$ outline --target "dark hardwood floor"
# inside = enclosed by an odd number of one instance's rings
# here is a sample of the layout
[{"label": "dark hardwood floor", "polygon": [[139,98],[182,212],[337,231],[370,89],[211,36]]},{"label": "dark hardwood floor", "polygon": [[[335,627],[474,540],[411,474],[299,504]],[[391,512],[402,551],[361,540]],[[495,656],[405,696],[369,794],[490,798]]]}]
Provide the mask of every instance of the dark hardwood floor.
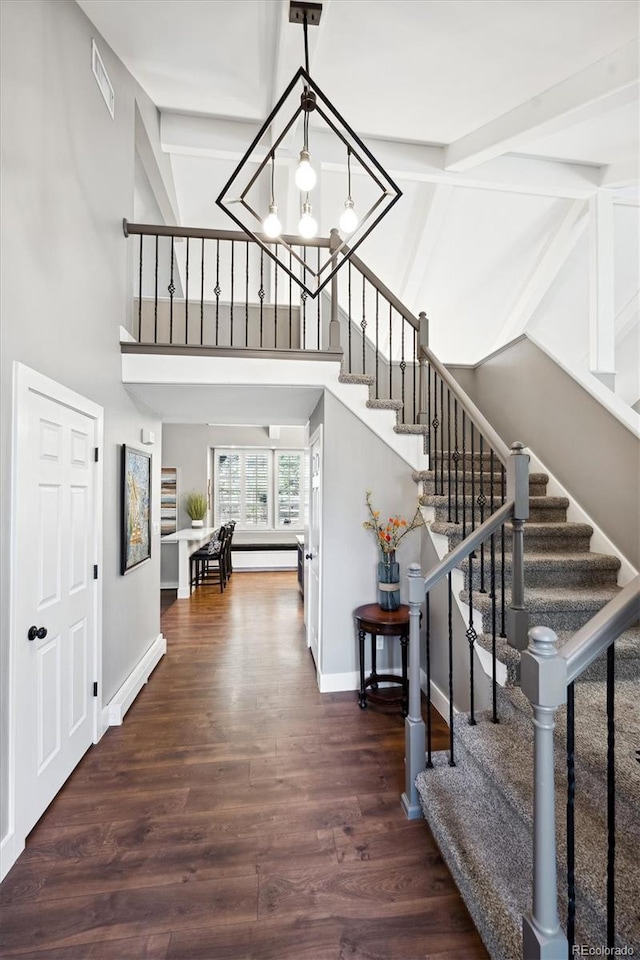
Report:
[{"label": "dark hardwood floor", "polygon": [[[201,587],[190,601],[171,602],[175,595],[163,595],[163,628],[169,650],[119,728],[112,728],[89,752],[31,834],[24,853],[0,888],[0,955],[67,960],[393,960],[473,960],[488,957],[425,823],[405,821],[398,800],[403,787],[403,720],[396,705],[359,710],[356,693],[318,694],[312,660],[305,643],[301,603],[294,573],[235,573],[222,596],[216,587]],[[447,728],[437,717],[443,747]]]}]

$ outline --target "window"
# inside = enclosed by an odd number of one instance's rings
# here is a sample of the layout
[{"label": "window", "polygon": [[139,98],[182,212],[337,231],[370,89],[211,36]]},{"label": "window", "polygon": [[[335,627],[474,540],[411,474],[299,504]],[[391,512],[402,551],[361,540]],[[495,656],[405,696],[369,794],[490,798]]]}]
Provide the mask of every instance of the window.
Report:
[{"label": "window", "polygon": [[302,529],[306,519],[305,475],[304,470],[305,450],[261,450],[245,449],[227,450],[217,449],[215,453],[215,473],[214,480],[215,502],[215,521],[217,525],[235,519],[238,529],[256,529],[269,530]]}]

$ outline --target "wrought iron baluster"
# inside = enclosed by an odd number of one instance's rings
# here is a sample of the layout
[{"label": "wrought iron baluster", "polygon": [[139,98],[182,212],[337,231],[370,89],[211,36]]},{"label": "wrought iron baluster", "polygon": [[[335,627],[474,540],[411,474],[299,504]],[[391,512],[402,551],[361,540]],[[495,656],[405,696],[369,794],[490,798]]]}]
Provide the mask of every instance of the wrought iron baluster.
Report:
[{"label": "wrought iron baluster", "polygon": [[249,260],[250,256],[249,241],[246,241],[246,258],[245,281],[245,347],[248,347],[249,317]]},{"label": "wrought iron baluster", "polygon": [[[503,523],[501,527],[501,623],[500,638],[506,638],[506,617],[505,613],[506,601],[506,594],[505,589],[506,577],[505,564],[506,566],[505,551],[506,539],[505,524]],[[506,495],[505,482],[505,469],[502,465],[501,472],[501,503],[504,504]]]},{"label": "wrought iron baluster", "polygon": [[352,360],[352,264],[350,259],[348,262],[348,372],[353,373]]},{"label": "wrought iron baluster", "polygon": [[615,768],[615,706],[614,702],[615,686],[615,645],[611,644],[607,650],[607,678],[606,701],[607,723],[607,945],[610,949],[615,947]]},{"label": "wrought iron baluster", "polygon": [[470,426],[470,446],[471,482],[471,497],[470,512],[471,532],[475,531],[475,505],[476,501],[475,494],[475,444],[474,440],[475,434],[475,426],[471,421]]},{"label": "wrought iron baluster", "polygon": [[450,740],[449,761],[449,766],[456,766],[454,754],[454,725],[453,727],[454,713],[453,680],[453,630],[452,607],[452,573],[447,574],[448,602],[448,645],[449,667],[449,735]]},{"label": "wrought iron baluster", "polygon": [[498,723],[497,706],[497,682],[496,678],[497,660],[497,654],[496,643],[497,631],[496,627],[497,621],[496,596],[495,587],[495,535],[492,534],[490,540],[490,585],[491,607],[492,643],[492,719],[493,723]]},{"label": "wrought iron baluster", "polygon": [[276,262],[274,270],[274,349],[277,349],[277,328],[278,306],[278,267],[279,249],[277,241],[275,247]]},{"label": "wrought iron baluster", "polygon": [[432,424],[434,434],[433,451],[434,495],[438,496],[438,453],[437,449],[439,424],[438,413],[438,375],[435,369],[433,373],[434,412]]},{"label": "wrought iron baluster", "polygon": [[448,524],[452,522],[452,485],[451,487],[452,473],[451,446],[451,391],[447,386],[447,463],[448,467],[447,488],[448,505],[447,520]]},{"label": "wrought iron baluster", "polygon": [[[317,349],[322,350],[321,323],[321,297],[319,294],[316,298],[317,314]],[[321,264],[321,248],[318,246],[316,260],[317,272],[318,276],[320,274]]]},{"label": "wrought iron baluster", "polygon": [[[484,509],[486,501],[484,490],[484,439],[482,433],[479,436],[479,455],[480,483],[480,491],[477,502],[480,509],[480,525],[484,522]],[[480,585],[479,592],[486,593],[485,584],[485,545],[484,542],[480,545]]]},{"label": "wrought iron baluster", "polygon": [[[306,349],[306,307],[308,295],[305,290],[302,290],[301,296],[303,315],[303,349]],[[304,270],[303,272],[306,280],[307,261],[306,260],[306,247],[301,247],[304,266]]]},{"label": "wrought iron baluster", "polygon": [[379,400],[379,292],[376,287],[375,298],[375,398]]},{"label": "wrought iron baluster", "polygon": [[406,369],[405,350],[405,327],[406,321],[401,317],[401,360],[399,365],[401,373],[401,390],[402,412],[402,423],[406,423],[405,408],[405,373]]},{"label": "wrought iron baluster", "polygon": [[[445,440],[444,435],[444,424],[443,422],[440,436],[441,446],[440,452],[441,456],[440,482],[441,484],[440,495],[444,497],[444,444]],[[445,412],[444,411],[444,382],[441,377],[440,382],[440,405],[441,415],[444,421]]]},{"label": "wrought iron baluster", "polygon": [[264,252],[261,248],[260,255],[260,285],[258,293],[258,297],[260,302],[259,313],[259,325],[260,329],[259,334],[259,339],[260,347],[263,348],[263,311],[265,294],[264,283]]},{"label": "wrought iron baluster", "polygon": [[159,240],[158,234],[155,238],[155,279],[154,302],[154,343],[158,343],[158,282],[159,254],[158,246]]},{"label": "wrought iron baluster", "polygon": [[201,286],[200,309],[200,344],[204,345],[204,300],[205,278],[205,238],[202,238],[201,245]]},{"label": "wrought iron baluster", "polygon": [[174,278],[174,237],[171,235],[171,248],[170,271],[170,283],[168,287],[168,291],[170,296],[170,313],[169,336],[169,343],[173,343],[173,300],[175,291]]},{"label": "wrought iron baluster", "polygon": [[417,355],[417,341],[418,331],[414,329],[413,332],[413,418],[412,422],[417,423],[417,383],[416,379],[417,375],[418,360]]},{"label": "wrought iron baluster", "polygon": [[393,353],[392,349],[393,331],[392,306],[390,302],[389,307],[389,399],[393,399]]},{"label": "wrought iron baluster", "polygon": [[566,844],[567,854],[567,936],[569,952],[569,956],[573,956],[573,949],[575,942],[575,924],[576,902],[575,871],[575,713],[574,682],[567,686],[567,713],[566,717],[567,765]]},{"label": "wrought iron baluster", "polygon": [[188,309],[189,287],[189,259],[190,255],[189,246],[189,236],[186,239],[186,257],[185,280],[185,344],[188,344]]},{"label": "wrought iron baluster", "polygon": [[462,423],[461,427],[462,433],[462,538],[466,539],[466,468],[467,464],[466,457],[466,413],[463,408],[462,415]]},{"label": "wrought iron baluster", "polygon": [[230,282],[230,345],[233,346],[234,342],[234,295],[235,273],[235,241],[231,240],[231,252],[230,269],[231,273]]},{"label": "wrought iron baluster", "polygon": [[293,290],[291,273],[293,269],[293,263],[292,252],[290,248],[289,255],[289,269],[290,273],[289,282],[289,349],[292,349],[292,326],[293,322],[292,303],[292,296]]},{"label": "wrought iron baluster", "polygon": [[219,282],[220,266],[220,243],[219,239],[216,239],[216,284],[214,290],[214,294],[216,299],[215,318],[215,345],[219,346],[219,302],[221,291]]},{"label": "wrought iron baluster", "polygon": [[455,476],[454,477],[455,503],[454,521],[458,526],[459,522],[459,457],[460,459],[458,436],[458,403],[457,398],[454,398],[454,449],[453,456]]},{"label": "wrought iron baluster", "polygon": [[427,706],[427,751],[426,768],[433,768],[432,755],[432,729],[431,706],[431,655],[430,644],[431,638],[430,615],[430,595],[427,593],[425,605],[426,633],[426,684]]},{"label": "wrought iron baluster", "polygon": [[140,234],[139,257],[139,295],[138,318],[138,342],[141,342],[142,338],[142,301],[143,291],[142,287],[143,271],[143,234]]},{"label": "wrought iron baluster", "polygon": [[365,278],[362,274],[362,319],[360,324],[362,333],[362,374],[366,374],[366,366],[365,347],[366,343],[365,338],[365,333],[367,324],[366,315],[366,299]]}]

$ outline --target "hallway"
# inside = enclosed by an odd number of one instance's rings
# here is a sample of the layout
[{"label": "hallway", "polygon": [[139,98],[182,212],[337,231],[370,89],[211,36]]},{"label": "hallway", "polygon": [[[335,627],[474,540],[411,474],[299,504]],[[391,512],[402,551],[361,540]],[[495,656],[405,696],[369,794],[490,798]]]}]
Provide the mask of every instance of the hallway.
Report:
[{"label": "hallway", "polygon": [[214,587],[200,588],[190,600],[164,604],[162,626],[169,650],[119,728],[112,728],[88,753],[28,839],[27,848],[0,889],[0,955],[66,960],[366,960],[479,960],[487,955],[424,822],[407,822],[401,810],[404,725],[397,706],[359,710],[355,692],[319,695],[312,660],[305,643],[301,601],[294,573],[235,573],[223,595]]}]

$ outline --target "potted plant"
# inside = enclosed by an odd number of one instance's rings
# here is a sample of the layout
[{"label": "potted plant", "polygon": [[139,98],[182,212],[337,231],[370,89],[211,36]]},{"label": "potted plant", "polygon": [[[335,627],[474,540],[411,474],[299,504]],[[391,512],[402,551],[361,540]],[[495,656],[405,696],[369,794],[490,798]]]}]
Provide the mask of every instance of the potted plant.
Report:
[{"label": "potted plant", "polygon": [[206,494],[198,491],[193,491],[186,495],[185,502],[185,509],[192,522],[192,527],[202,527],[204,519],[207,513],[207,499]]}]

